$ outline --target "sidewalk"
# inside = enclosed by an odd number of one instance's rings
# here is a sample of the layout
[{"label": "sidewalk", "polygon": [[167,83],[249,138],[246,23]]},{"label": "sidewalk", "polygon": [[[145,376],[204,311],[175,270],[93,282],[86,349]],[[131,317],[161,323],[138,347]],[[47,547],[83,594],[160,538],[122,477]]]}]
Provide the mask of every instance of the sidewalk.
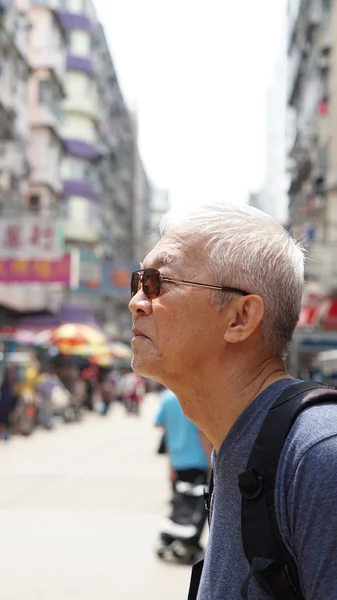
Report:
[{"label": "sidewalk", "polygon": [[38,432],[29,439],[19,438],[0,444],[0,523],[2,543],[0,547],[1,579],[2,594],[8,600],[134,600],[186,600],[191,568],[164,564],[157,560],[154,550],[161,518],[168,509],[167,499],[169,491],[167,457],[155,455],[160,433],[153,428],[152,423],[158,400],[155,395],[148,395],[141,418],[126,415],[119,405],[106,420],[97,415],[91,415],[78,425],[61,426],[56,432]]}]

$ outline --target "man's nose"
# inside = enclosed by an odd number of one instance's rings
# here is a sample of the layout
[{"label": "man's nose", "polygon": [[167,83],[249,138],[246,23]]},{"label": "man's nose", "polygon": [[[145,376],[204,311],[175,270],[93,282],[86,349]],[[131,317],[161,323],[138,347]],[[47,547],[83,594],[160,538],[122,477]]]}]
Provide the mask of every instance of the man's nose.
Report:
[{"label": "man's nose", "polygon": [[138,313],[149,314],[152,312],[152,301],[147,298],[142,289],[140,289],[131,299],[128,306],[130,311],[134,314]]}]

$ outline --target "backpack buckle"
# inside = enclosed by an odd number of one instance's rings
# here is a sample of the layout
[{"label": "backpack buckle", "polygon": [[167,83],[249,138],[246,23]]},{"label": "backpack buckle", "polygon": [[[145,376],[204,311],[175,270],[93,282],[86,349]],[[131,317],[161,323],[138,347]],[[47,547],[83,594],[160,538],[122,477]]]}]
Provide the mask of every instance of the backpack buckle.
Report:
[{"label": "backpack buckle", "polygon": [[238,475],[239,483],[239,487],[241,495],[248,500],[252,500],[258,497],[261,493],[263,489],[264,484],[262,476],[254,469],[252,468]]}]

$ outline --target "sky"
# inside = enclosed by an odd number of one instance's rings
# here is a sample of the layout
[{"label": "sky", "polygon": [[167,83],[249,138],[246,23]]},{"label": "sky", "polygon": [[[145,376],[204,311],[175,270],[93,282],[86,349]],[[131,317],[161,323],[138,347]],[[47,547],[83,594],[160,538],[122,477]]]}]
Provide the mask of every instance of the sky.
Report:
[{"label": "sky", "polygon": [[155,186],[169,189],[172,204],[193,203],[214,200],[228,201],[240,204],[246,202],[250,191],[257,191],[263,183],[266,163],[265,136],[265,97],[280,43],[284,0],[171,0],[95,0],[98,15],[104,26],[123,93],[130,108],[137,109],[139,121],[139,142],[141,154],[150,179]]}]

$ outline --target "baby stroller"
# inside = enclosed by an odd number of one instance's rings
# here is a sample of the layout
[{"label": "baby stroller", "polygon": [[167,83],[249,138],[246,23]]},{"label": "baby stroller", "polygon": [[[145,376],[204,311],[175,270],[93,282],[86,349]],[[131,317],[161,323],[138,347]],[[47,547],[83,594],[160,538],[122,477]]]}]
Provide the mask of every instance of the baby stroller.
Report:
[{"label": "baby stroller", "polygon": [[172,512],[170,517],[164,520],[160,533],[160,542],[157,551],[157,556],[161,559],[171,562],[178,562],[184,564],[193,564],[203,557],[203,549],[200,544],[200,540],[206,518],[206,512],[204,496],[204,491],[206,483],[206,475],[201,474],[192,483],[184,481],[176,481],[172,505]]}]

